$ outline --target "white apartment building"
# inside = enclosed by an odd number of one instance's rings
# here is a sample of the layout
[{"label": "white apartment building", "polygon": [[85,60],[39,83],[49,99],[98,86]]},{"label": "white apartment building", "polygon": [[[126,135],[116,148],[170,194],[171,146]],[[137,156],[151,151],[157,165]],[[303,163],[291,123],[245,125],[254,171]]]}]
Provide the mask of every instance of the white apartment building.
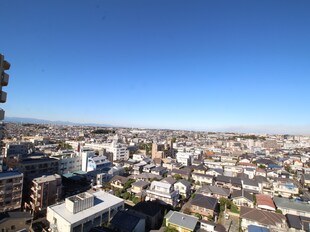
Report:
[{"label": "white apartment building", "polygon": [[120,210],[124,208],[124,201],[121,199],[115,196],[103,191],[99,191],[92,194],[86,192],[66,198],[64,203],[54,205],[47,208],[47,219],[50,224],[50,228],[52,232],[87,232],[91,230],[91,228],[102,225],[104,223],[109,222],[114,215]]},{"label": "white apartment building", "polygon": [[116,135],[111,143],[99,143],[101,144],[95,143],[86,143],[85,146],[92,149],[97,150],[104,150],[113,154],[113,161],[120,160],[128,160],[129,158],[129,153],[128,146],[125,144],[119,143],[118,140],[118,136]]},{"label": "white apartment building", "polygon": [[185,166],[190,166],[193,162],[194,158],[194,154],[189,152],[179,152],[176,154],[176,158],[177,162],[183,164]]},{"label": "white apartment building", "polygon": [[79,153],[72,151],[63,151],[52,154],[54,155],[51,156],[59,160],[59,172],[60,174],[64,174],[68,173],[82,170],[82,158],[79,154]]}]

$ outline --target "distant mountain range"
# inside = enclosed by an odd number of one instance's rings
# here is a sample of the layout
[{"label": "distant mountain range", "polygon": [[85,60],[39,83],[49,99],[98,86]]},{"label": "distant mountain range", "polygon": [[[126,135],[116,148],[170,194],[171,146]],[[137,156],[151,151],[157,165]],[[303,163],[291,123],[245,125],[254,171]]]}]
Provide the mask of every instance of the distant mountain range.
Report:
[{"label": "distant mountain range", "polygon": [[45,124],[62,125],[66,125],[85,126],[89,126],[106,127],[114,127],[114,126],[106,124],[90,123],[78,123],[66,121],[56,121],[40,119],[32,118],[13,117],[5,117],[4,123],[5,122],[24,123],[41,124]]}]

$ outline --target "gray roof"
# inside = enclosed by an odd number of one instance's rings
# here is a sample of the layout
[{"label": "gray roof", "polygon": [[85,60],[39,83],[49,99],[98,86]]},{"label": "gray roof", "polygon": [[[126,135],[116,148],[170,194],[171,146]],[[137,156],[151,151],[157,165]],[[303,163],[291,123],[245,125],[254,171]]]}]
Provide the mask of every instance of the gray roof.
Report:
[{"label": "gray roof", "polygon": [[139,222],[142,218],[128,211],[118,211],[111,221],[111,223],[115,228],[120,230],[124,232],[133,232]]},{"label": "gray roof", "polygon": [[137,181],[133,183],[132,182],[132,186],[140,187],[144,187],[149,185],[150,183],[146,181],[140,180],[138,181]]},{"label": "gray roof", "polygon": [[238,198],[242,197],[245,198],[250,201],[253,202],[253,195],[252,195],[248,192],[243,189],[241,190],[234,190],[231,196],[232,199]]},{"label": "gray roof", "polygon": [[192,231],[194,230],[197,224],[198,220],[198,218],[194,216],[192,216],[175,211],[170,210],[166,216],[165,217],[168,223],[169,223],[188,229]]},{"label": "gray roof", "polygon": [[290,199],[279,197],[274,197],[273,200],[276,206],[279,208],[293,209],[299,211],[308,212],[309,214],[310,210],[310,205],[307,203],[298,202],[292,199]]},{"label": "gray roof", "polygon": [[304,174],[303,176],[305,180],[310,180],[310,174]]},{"label": "gray roof", "polygon": [[204,193],[208,193],[206,194],[210,193],[224,196],[228,197],[230,194],[230,189],[218,187],[216,186],[206,185],[202,187],[198,190],[198,192],[203,194]]},{"label": "gray roof", "polygon": [[215,209],[217,205],[217,199],[212,197],[206,196],[199,194],[198,194],[190,201],[191,205],[196,205],[196,206],[208,209],[215,210]]},{"label": "gray roof", "polygon": [[258,185],[257,181],[256,181],[253,179],[242,179],[243,181],[243,185],[246,185],[258,187]]},{"label": "gray roof", "polygon": [[162,180],[160,181],[167,183],[172,184],[172,185],[177,182],[176,181],[173,177],[167,177]]},{"label": "gray roof", "polygon": [[191,187],[191,183],[188,181],[183,179],[179,179],[181,180],[177,181],[177,183],[180,183],[188,187]]}]

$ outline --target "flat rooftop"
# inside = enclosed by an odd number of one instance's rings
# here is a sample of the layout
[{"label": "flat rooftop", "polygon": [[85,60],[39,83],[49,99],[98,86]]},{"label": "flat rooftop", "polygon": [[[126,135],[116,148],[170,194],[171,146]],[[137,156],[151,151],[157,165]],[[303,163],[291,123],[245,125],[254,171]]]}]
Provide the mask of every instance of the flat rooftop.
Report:
[{"label": "flat rooftop", "polygon": [[61,178],[61,176],[57,174],[53,174],[55,175],[44,175],[40,177],[33,179],[34,182],[38,183],[42,183],[47,182],[54,181],[58,178]]},{"label": "flat rooftop", "polygon": [[23,175],[22,173],[15,171],[11,171],[9,172],[0,172],[0,179],[5,178],[18,177],[22,177]]},{"label": "flat rooftop", "polygon": [[61,203],[62,204],[55,205],[48,207],[48,209],[53,211],[71,224],[73,224],[82,220],[94,214],[98,213],[115,205],[124,202],[124,200],[117,197],[106,192],[102,191],[100,191],[93,193],[93,194],[95,198],[94,201],[94,206],[76,213],[75,214],[70,212],[66,207],[65,202]]}]

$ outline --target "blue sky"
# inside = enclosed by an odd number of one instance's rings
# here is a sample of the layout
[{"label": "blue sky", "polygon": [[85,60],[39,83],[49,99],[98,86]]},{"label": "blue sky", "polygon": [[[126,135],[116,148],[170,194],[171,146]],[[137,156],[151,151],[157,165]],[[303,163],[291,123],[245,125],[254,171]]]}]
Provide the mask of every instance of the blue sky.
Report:
[{"label": "blue sky", "polygon": [[310,102],[310,0],[291,1],[275,0],[229,1],[213,0],[191,1],[176,0],[166,1],[154,0],[132,1],[71,0],[33,1],[1,0],[0,5],[1,25],[0,50],[11,63],[9,86],[4,88],[8,93],[7,103],[3,105],[7,116],[33,117],[42,119],[105,123],[116,125],[161,128],[181,128],[192,129],[225,130],[290,133],[310,133]]}]

